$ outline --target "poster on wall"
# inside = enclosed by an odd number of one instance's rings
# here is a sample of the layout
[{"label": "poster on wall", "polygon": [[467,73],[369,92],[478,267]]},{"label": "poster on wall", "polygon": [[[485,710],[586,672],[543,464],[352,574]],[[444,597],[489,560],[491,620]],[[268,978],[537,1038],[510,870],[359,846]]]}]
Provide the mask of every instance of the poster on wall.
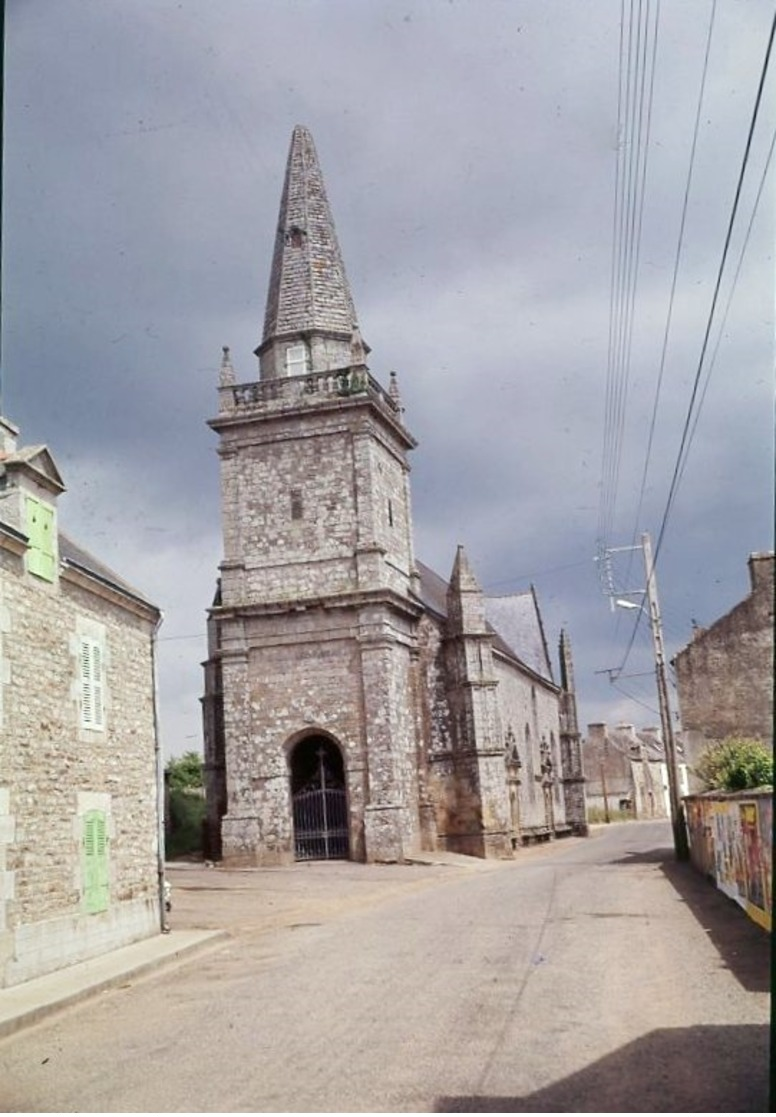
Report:
[{"label": "poster on wall", "polygon": [[768,796],[754,800],[734,800],[716,801],[712,807],[712,830],[714,841],[715,879],[720,890],[744,908],[752,919],[769,930],[771,926],[771,861],[772,801]]}]

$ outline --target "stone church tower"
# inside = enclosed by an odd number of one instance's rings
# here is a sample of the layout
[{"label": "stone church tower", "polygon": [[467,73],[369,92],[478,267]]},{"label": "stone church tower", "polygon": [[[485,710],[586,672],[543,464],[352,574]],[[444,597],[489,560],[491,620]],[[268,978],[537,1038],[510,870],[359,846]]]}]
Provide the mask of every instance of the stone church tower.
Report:
[{"label": "stone church tower", "polygon": [[407,453],[416,444],[404,425],[395,389],[386,391],[370,375],[312,136],[299,126],[293,132],[275,242],[257,382],[237,385],[227,351],[222,366],[219,414],[210,424],[220,437],[224,550],[218,603],[211,614],[218,627],[220,688],[223,695],[223,732],[229,751],[225,785],[226,812],[221,825],[223,856],[232,862],[269,863],[286,859],[292,848],[289,771],[295,791],[323,775],[333,790],[344,791],[349,815],[340,825],[353,857],[398,860],[417,839],[416,736],[411,695],[412,632],[421,608],[411,593],[414,571]]},{"label": "stone church tower", "polygon": [[394,373],[387,389],[371,377],[312,136],[297,126],[291,140],[270,276],[263,336],[257,349],[258,379],[239,382],[225,348],[221,367],[218,416],[209,423],[220,439],[223,552],[218,591],[209,614],[204,706],[208,855],[235,865],[271,865],[298,859],[341,857],[372,861],[399,861],[422,848],[440,848],[486,856],[509,856],[525,841],[579,831],[579,820],[564,809],[563,756],[573,757],[574,726],[561,735],[561,688],[554,683],[534,593],[486,599],[460,546],[449,583],[414,559],[408,454],[417,445],[404,424]]}]

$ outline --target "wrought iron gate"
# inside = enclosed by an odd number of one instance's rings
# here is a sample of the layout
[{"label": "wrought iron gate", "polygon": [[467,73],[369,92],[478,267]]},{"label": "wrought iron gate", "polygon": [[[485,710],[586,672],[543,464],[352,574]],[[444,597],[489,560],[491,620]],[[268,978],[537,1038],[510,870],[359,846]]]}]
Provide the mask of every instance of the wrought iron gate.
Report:
[{"label": "wrought iron gate", "polygon": [[292,795],[295,848],[296,860],[333,859],[347,859],[349,855],[349,834],[347,801],[340,753],[332,742],[318,738],[303,742],[298,756],[296,772],[298,781]]},{"label": "wrought iron gate", "polygon": [[295,856],[297,860],[328,859],[347,859],[349,855],[348,815],[345,790],[322,787],[295,793],[293,797],[293,812],[295,843]]}]

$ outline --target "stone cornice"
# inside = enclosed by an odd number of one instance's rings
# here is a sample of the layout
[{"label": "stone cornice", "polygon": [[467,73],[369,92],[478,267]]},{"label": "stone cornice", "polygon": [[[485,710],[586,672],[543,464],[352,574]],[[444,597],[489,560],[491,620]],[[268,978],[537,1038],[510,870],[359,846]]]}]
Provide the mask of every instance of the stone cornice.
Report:
[{"label": "stone cornice", "polygon": [[334,595],[324,595],[302,599],[298,598],[257,603],[239,603],[232,606],[226,605],[214,606],[208,612],[208,616],[218,619],[247,619],[251,617],[279,615],[317,609],[327,610],[367,608],[377,606],[386,606],[413,618],[419,618],[423,612],[423,605],[388,588],[370,590],[355,590],[351,592]]},{"label": "stone cornice", "polygon": [[29,545],[29,541],[26,535],[10,525],[0,523],[0,548],[20,556],[25,553]]}]

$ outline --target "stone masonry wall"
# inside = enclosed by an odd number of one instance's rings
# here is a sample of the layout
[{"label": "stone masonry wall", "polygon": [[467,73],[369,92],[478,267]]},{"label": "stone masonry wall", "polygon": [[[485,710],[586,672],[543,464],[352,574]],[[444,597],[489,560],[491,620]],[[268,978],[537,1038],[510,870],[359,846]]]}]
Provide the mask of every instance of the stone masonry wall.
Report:
[{"label": "stone masonry wall", "polygon": [[[25,572],[22,558],[0,552],[0,574],[2,729],[0,735],[0,810],[0,865],[4,881],[0,902],[0,985],[14,983],[159,931],[157,797],[150,622],[83,588],[64,572],[52,585]],[[107,912],[85,913],[82,844],[83,816],[91,808],[105,811],[108,825],[109,904]],[[103,641],[105,669],[105,729],[95,730],[80,727],[79,639],[83,635]]]},{"label": "stone masonry wall", "polygon": [[234,602],[277,601],[387,587],[406,594],[412,567],[411,529],[405,453],[383,425],[374,421],[369,403],[336,403],[276,413],[270,400],[264,409],[257,405],[254,421],[229,425],[222,433],[222,511],[224,538],[222,588],[224,605]]},{"label": "stone masonry wall", "polygon": [[674,659],[684,739],[691,751],[698,752],[698,746],[733,735],[757,738],[771,745],[773,738],[773,687],[774,559],[771,554],[750,558],[751,594],[706,630],[698,630],[691,641]]},{"label": "stone masonry wall", "polygon": [[547,825],[547,813],[541,777],[541,743],[543,737],[550,746],[554,777],[551,790],[553,819],[556,825],[565,824],[565,806],[562,781],[562,761],[559,742],[560,736],[559,698],[556,691],[521,673],[505,659],[497,656],[495,660],[498,680],[502,724],[505,734],[510,727],[515,736],[522,765],[520,774],[519,805],[521,826],[526,829],[535,828],[541,829]]},{"label": "stone masonry wall", "polygon": [[236,487],[236,496],[230,493],[224,503],[224,513],[232,512],[227,539],[233,542],[234,551],[225,551],[225,562],[239,561],[245,574],[235,589],[224,571],[223,592],[225,605],[237,600],[257,601],[284,600],[324,593],[348,592],[356,588],[355,549],[355,511],[351,438],[347,429],[327,430],[317,428],[312,437],[289,432],[275,441],[244,448],[240,453],[239,470],[230,471],[228,481]]},{"label": "stone masonry wall", "polygon": [[[394,854],[370,848],[364,832],[367,805],[398,808],[403,842],[417,842],[417,827],[407,808],[417,790],[414,780],[414,727],[410,695],[410,659],[406,639],[387,621],[382,609],[364,617],[357,608],[311,607],[225,624],[223,674],[227,785],[227,814],[223,826],[225,861],[234,864],[276,864],[294,860],[289,758],[294,745],[306,735],[322,733],[335,740],[343,755],[351,823],[351,856],[357,859],[394,859]],[[248,650],[244,654],[230,653],[230,628],[242,629]]]}]

